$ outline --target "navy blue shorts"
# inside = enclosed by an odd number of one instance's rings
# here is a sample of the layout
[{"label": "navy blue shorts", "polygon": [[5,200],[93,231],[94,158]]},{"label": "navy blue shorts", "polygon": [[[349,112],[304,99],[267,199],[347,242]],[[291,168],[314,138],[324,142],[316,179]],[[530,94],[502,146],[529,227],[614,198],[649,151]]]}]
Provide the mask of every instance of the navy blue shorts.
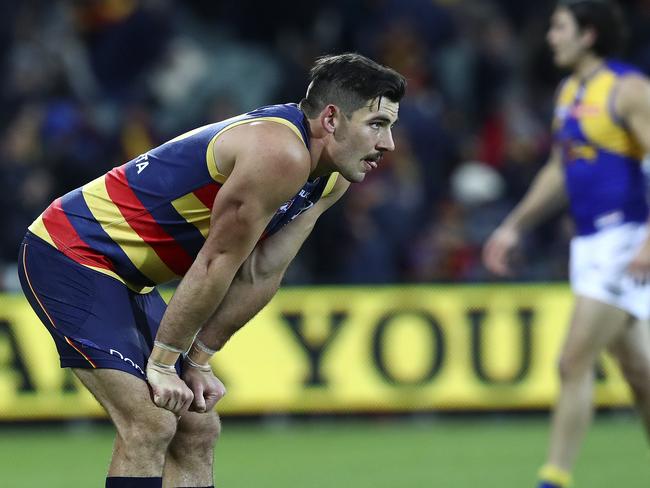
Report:
[{"label": "navy blue shorts", "polygon": [[145,368],[166,304],[157,290],[144,294],[135,293],[118,280],[78,264],[44,241],[28,232],[20,247],[19,262],[19,276],[24,293],[32,307],[53,338],[59,354],[61,367],[118,369],[145,379]]}]

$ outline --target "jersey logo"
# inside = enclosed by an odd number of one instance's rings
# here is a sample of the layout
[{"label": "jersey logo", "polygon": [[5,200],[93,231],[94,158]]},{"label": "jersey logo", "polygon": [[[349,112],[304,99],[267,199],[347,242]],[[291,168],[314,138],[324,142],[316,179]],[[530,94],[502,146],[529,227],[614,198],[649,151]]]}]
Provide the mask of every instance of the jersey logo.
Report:
[{"label": "jersey logo", "polygon": [[290,218],[290,222],[297,218],[300,215],[309,209],[313,206],[314,206],[314,202],[308,200],[305,204],[296,214],[291,216]]}]

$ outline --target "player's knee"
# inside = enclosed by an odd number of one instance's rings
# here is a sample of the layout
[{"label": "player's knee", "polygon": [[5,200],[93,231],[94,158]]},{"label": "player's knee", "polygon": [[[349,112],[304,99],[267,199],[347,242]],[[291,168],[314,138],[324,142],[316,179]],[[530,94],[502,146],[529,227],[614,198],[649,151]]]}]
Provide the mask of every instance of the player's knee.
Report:
[{"label": "player's knee", "polygon": [[209,412],[204,414],[199,414],[193,415],[191,420],[185,421],[182,419],[179,423],[178,428],[169,447],[170,454],[176,457],[187,455],[189,453],[204,453],[211,456],[212,449],[220,434],[221,430],[221,425],[219,417],[216,412]]},{"label": "player's knee", "polygon": [[593,368],[593,361],[591,361],[581,355],[568,352],[564,352],[561,356],[558,365],[558,369],[560,380],[563,382],[568,382],[583,378],[585,375],[589,374]]},{"label": "player's knee", "polygon": [[164,452],[175,435],[177,422],[175,416],[170,412],[165,411],[161,409],[159,414],[151,415],[142,415],[132,416],[125,425],[118,428],[120,437],[123,442],[129,450]]}]

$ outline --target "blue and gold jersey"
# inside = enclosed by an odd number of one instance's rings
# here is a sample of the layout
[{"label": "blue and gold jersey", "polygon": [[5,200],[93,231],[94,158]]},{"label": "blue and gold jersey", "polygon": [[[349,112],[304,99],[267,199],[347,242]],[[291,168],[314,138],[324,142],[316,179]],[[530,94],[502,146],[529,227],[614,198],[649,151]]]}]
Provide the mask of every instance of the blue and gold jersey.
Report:
[{"label": "blue and gold jersey", "polygon": [[639,72],[634,68],[619,62],[607,61],[585,81],[569,76],[559,87],[553,124],[554,138],[561,150],[564,165],[566,185],[572,212],[579,236],[591,234],[605,227],[626,222],[645,222],[648,215],[648,207],[645,196],[644,180],[641,170],[642,150],[638,143],[625,125],[615,114],[614,102],[620,77]]},{"label": "blue and gold jersey", "polygon": [[[157,147],[54,201],[28,229],[80,264],[117,278],[135,291],[143,292],[156,285],[182,277],[190,267],[208,235],[213,201],[227,177],[220,173],[212,148],[219,136],[231,128],[258,120],[272,121],[289,127],[308,149],[310,143],[307,121],[296,104],[286,104],[265,107],[224,121],[197,128]],[[264,232],[262,239],[274,233],[310,207],[333,187],[337,173],[306,183],[295,196],[279,208]]]}]

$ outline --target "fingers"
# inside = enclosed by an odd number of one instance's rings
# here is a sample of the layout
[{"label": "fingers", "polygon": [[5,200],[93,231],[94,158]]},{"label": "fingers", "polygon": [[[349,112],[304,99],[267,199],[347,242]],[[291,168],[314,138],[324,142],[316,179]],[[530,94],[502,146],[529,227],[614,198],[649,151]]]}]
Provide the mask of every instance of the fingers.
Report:
[{"label": "fingers", "polygon": [[194,394],[185,384],[180,378],[176,377],[174,381],[169,381],[164,385],[159,385],[151,384],[153,401],[156,406],[170,411],[178,415],[189,408],[194,398]]},{"label": "fingers", "polygon": [[493,273],[502,276],[510,275],[511,271],[508,261],[509,248],[503,245],[495,239],[490,239],[485,246],[483,252],[483,261],[487,269]]},{"label": "fingers", "polygon": [[214,409],[218,401],[225,396],[226,390],[223,384],[215,377],[216,383],[208,385],[207,384],[205,390],[201,387],[199,392],[199,387],[195,386],[193,388],[194,396],[194,400],[190,406],[189,410],[199,413],[203,413],[208,412]]},{"label": "fingers", "polygon": [[169,391],[163,394],[154,397],[154,403],[159,407],[170,411],[177,415],[178,415],[187,410],[192,402],[194,395],[188,388],[185,388],[181,391]]},{"label": "fingers", "polygon": [[205,399],[206,409],[205,411],[211,411],[215,406],[218,401],[225,396],[226,392],[224,385],[220,383],[215,390],[205,395]]}]

